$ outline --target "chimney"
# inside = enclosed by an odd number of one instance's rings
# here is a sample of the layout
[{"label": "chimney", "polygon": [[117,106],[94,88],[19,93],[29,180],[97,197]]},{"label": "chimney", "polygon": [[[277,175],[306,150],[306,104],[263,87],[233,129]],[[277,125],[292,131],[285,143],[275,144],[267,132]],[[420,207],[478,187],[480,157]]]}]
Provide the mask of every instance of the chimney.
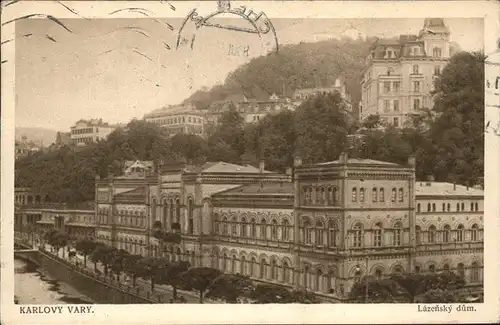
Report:
[{"label": "chimney", "polygon": [[411,155],[408,159],[408,165],[409,165],[413,168],[417,167],[416,166],[416,158],[412,156]]},{"label": "chimney", "polygon": [[345,164],[349,163],[348,162],[348,154],[346,152],[342,152],[339,157],[339,159],[340,163]]},{"label": "chimney", "polygon": [[265,168],[265,162],[264,160],[260,160],[259,163],[259,172],[262,173],[264,172]]},{"label": "chimney", "polygon": [[297,155],[294,159],[294,167],[298,167],[302,165],[302,159],[298,156]]}]

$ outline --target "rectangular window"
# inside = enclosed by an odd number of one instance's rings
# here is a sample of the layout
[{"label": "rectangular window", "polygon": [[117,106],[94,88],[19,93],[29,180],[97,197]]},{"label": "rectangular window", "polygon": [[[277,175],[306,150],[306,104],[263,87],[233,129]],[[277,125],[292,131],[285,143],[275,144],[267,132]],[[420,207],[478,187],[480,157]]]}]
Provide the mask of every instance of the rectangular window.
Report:
[{"label": "rectangular window", "polygon": [[393,103],[393,109],[395,112],[399,111],[399,100],[394,100]]},{"label": "rectangular window", "polygon": [[420,81],[414,81],[413,84],[413,88],[414,92],[420,92]]},{"label": "rectangular window", "polygon": [[389,112],[390,110],[390,101],[388,100],[384,100],[384,112]]},{"label": "rectangular window", "polygon": [[441,70],[440,66],[436,66],[435,68],[434,66],[434,76],[439,76],[440,74],[440,70]]},{"label": "rectangular window", "polygon": [[400,90],[400,83],[399,81],[397,82],[393,82],[393,91],[395,92],[399,92]]},{"label": "rectangular window", "polygon": [[415,111],[416,110],[420,109],[420,99],[414,99],[413,103],[413,107]]},{"label": "rectangular window", "polygon": [[413,65],[412,70],[412,74],[419,74],[419,66],[417,65]]},{"label": "rectangular window", "polygon": [[384,82],[384,93],[386,93],[390,92],[390,82]]},{"label": "rectangular window", "polygon": [[399,121],[398,117],[396,117],[393,119],[393,123],[395,127],[398,127],[399,125]]}]

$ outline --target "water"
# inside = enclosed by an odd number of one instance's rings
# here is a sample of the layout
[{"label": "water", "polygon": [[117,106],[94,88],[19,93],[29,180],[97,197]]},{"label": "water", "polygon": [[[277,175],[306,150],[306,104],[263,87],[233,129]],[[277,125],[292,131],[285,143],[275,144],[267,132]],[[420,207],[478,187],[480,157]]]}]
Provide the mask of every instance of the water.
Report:
[{"label": "water", "polygon": [[56,280],[45,273],[40,272],[36,265],[22,260],[14,259],[15,272],[14,281],[14,292],[19,304],[91,304],[95,302],[78,292],[77,290],[65,283]]}]

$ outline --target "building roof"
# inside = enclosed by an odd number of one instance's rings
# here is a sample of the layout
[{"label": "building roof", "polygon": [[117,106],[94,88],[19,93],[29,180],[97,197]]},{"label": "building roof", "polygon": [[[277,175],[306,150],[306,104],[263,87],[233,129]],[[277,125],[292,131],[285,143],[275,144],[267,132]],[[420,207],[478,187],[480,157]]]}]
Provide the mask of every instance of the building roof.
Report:
[{"label": "building roof", "polygon": [[192,105],[187,104],[185,105],[176,105],[163,107],[159,109],[154,110],[151,112],[144,115],[144,118],[160,117],[177,115],[180,114],[201,114],[200,111],[196,110]]},{"label": "building roof", "polygon": [[215,196],[235,196],[242,195],[240,196],[255,195],[287,195],[294,196],[294,187],[293,183],[289,182],[258,182],[260,183],[255,183],[244,185],[231,189],[219,193]]},{"label": "building roof", "polygon": [[71,126],[71,129],[76,128],[76,125],[82,123],[86,124],[88,126],[108,127],[116,127],[116,125],[112,125],[106,122],[102,122],[104,121],[101,119],[81,119],[77,121],[74,126]]},{"label": "building roof", "polygon": [[[219,161],[220,162],[207,162],[203,164],[201,168],[201,172],[206,173],[260,173],[259,169],[250,165],[240,165],[223,162]],[[187,171],[192,171],[190,172],[196,171],[196,167],[187,167]],[[264,170],[264,173],[270,173],[272,172]]]},{"label": "building roof", "polygon": [[141,186],[134,189],[124,192],[115,195],[114,199],[117,201],[122,201],[120,202],[127,201],[125,202],[137,201],[144,202],[146,197],[146,188],[145,186]]},{"label": "building roof", "polygon": [[467,186],[444,182],[416,182],[416,186],[415,191],[416,196],[484,196],[484,190],[471,187],[467,187]]},{"label": "building roof", "polygon": [[[398,164],[389,162],[381,161],[370,159],[349,158],[348,159],[347,161],[348,165],[371,165],[390,166],[398,166]],[[314,165],[319,166],[326,166],[331,165],[342,164],[341,160],[336,160],[334,161],[326,162],[314,164]]]}]

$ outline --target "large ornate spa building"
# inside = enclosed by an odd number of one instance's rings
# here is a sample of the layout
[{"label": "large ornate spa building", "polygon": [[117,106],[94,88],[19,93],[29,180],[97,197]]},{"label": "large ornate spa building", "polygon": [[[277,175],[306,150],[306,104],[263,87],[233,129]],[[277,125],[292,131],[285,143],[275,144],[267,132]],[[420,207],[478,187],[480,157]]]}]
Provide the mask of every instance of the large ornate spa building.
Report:
[{"label": "large ornate spa building", "polygon": [[[266,171],[263,161],[258,168],[211,161],[199,167],[183,164],[141,169],[141,165],[122,176],[96,181],[96,239],[138,254],[188,260],[192,265],[216,267],[228,273],[246,274],[258,281],[271,282],[290,287],[304,287],[331,301],[344,299],[354,283],[366,274],[380,278],[397,272],[436,272],[450,268],[462,274],[469,284],[482,284],[483,246],[483,190],[454,184],[415,180],[415,160],[411,157],[406,165],[365,159],[352,159],[343,153],[337,161],[306,165],[296,158],[295,165],[284,174]],[[180,244],[163,242],[151,235],[153,226],[180,233],[182,237]]]}]

